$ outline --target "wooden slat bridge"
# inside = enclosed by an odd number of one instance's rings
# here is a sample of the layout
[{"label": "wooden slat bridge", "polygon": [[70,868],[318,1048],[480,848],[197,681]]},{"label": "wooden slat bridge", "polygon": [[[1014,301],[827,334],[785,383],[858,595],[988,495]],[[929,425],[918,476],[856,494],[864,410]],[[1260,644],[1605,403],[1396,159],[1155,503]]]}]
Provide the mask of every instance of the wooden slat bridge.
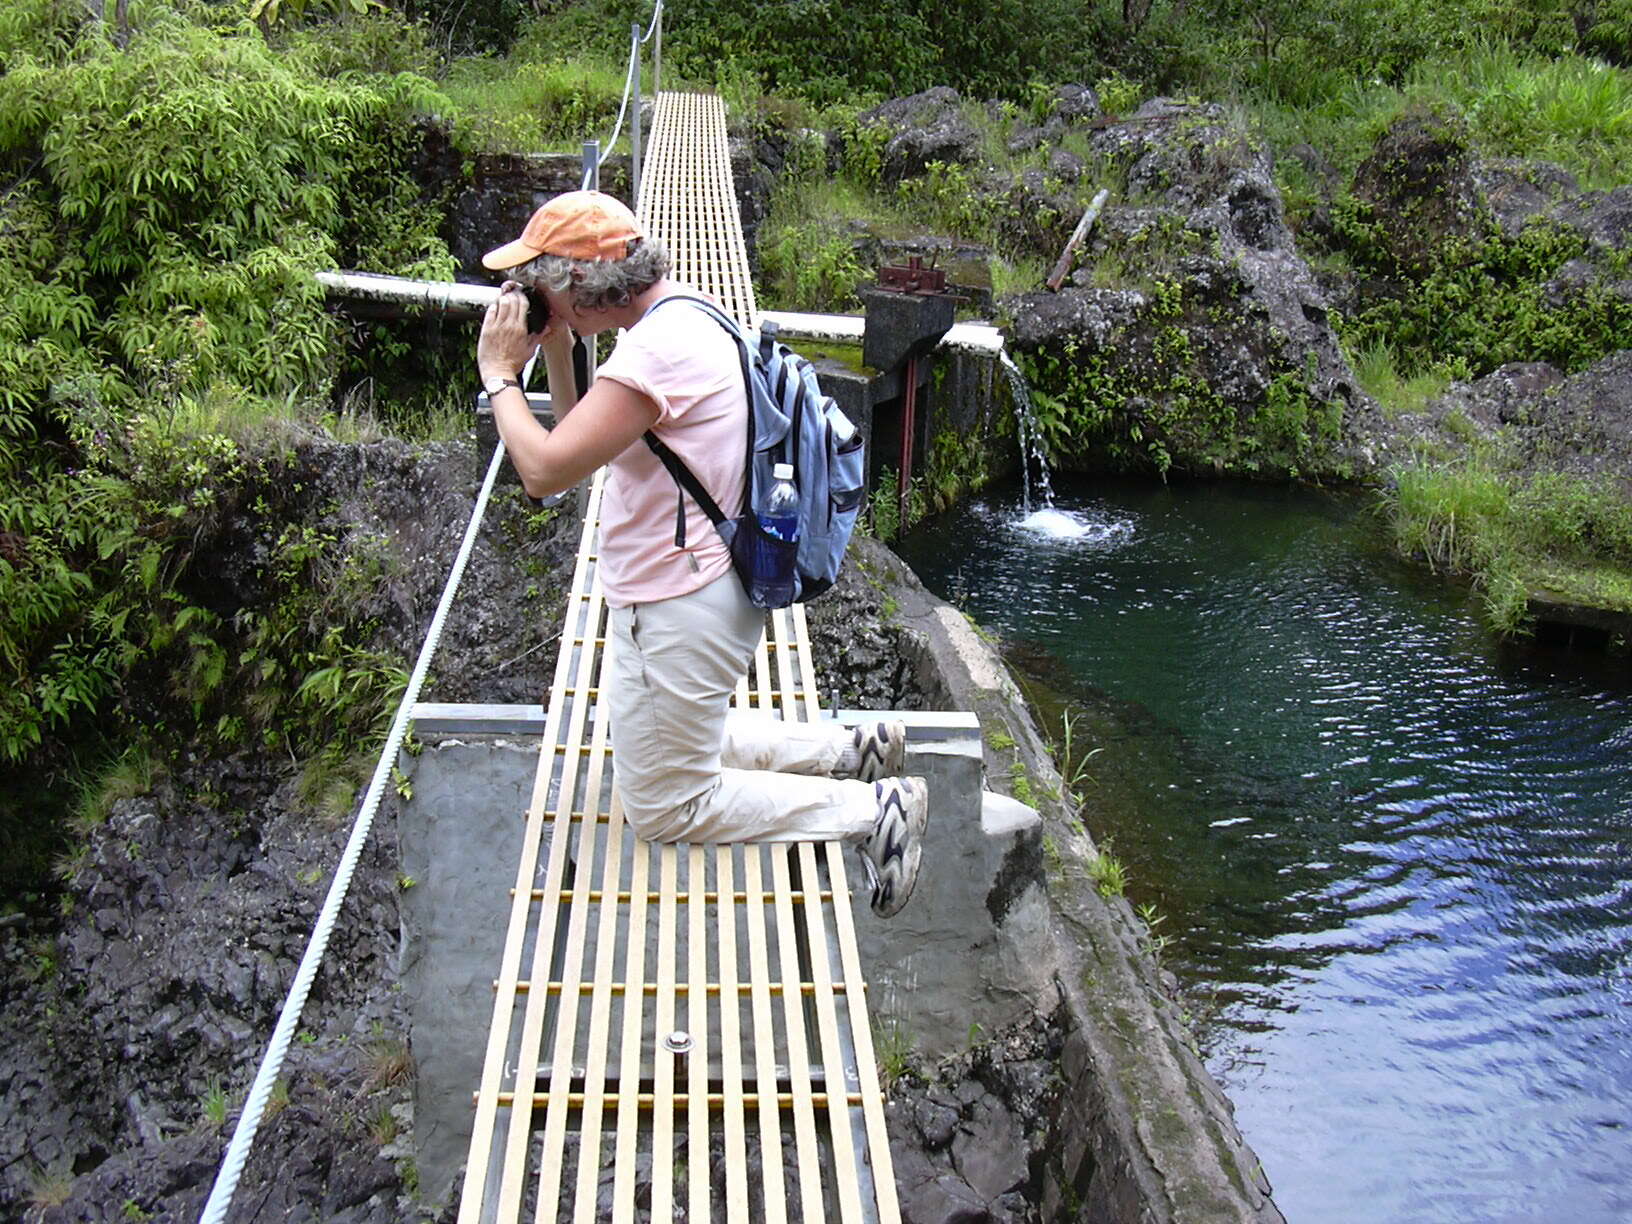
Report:
[{"label": "wooden slat bridge", "polygon": [[[602,475],[591,486],[512,899],[459,1214],[459,1221],[570,1220],[898,1221],[899,1215],[842,846],[838,845],[658,846],[638,841],[626,825],[612,784],[606,705],[597,699],[609,648],[595,554]],[[757,319],[731,177],[722,104],[714,96],[661,93],[645,168],[640,217],[671,248],[677,277],[715,295],[743,323]],[[736,703],[805,721],[822,717],[802,606],[773,614]]]}]

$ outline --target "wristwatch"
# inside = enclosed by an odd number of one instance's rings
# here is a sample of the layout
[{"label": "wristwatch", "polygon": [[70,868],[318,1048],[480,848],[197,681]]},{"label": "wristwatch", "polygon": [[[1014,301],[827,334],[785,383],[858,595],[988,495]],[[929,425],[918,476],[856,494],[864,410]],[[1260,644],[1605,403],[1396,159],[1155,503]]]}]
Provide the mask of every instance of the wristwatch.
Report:
[{"label": "wristwatch", "polygon": [[490,399],[494,397],[506,387],[514,387],[521,390],[521,383],[515,379],[495,376],[484,380],[483,389]]}]

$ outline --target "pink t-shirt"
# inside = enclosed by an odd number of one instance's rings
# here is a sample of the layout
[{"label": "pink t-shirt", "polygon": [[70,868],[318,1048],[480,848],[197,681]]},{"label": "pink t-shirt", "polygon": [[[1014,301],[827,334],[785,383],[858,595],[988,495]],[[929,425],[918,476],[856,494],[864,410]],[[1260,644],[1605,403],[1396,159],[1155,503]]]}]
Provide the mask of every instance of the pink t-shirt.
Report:
[{"label": "pink t-shirt", "polygon": [[[738,347],[716,321],[696,307],[677,301],[647,315],[624,333],[596,377],[613,379],[644,394],[658,406],[660,416],[652,430],[681,458],[729,517],[738,513],[743,495],[747,410]],[[729,552],[711,522],[688,494],[683,496],[686,519],[684,551],[675,548],[677,485],[642,439],[612,460],[602,500],[599,549],[600,571],[607,604],[618,607],[670,598],[700,589],[731,570]]]}]

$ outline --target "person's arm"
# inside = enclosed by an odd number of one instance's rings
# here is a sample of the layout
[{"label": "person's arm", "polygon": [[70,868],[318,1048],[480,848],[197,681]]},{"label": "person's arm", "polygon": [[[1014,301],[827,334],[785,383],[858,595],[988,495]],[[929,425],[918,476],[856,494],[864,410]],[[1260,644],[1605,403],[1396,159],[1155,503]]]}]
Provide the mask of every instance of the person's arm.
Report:
[{"label": "person's arm", "polygon": [[[539,498],[570,488],[639,439],[658,420],[658,406],[647,396],[614,379],[597,379],[581,402],[575,402],[575,387],[562,409],[558,404],[556,429],[546,429],[533,416],[520,387],[508,386],[490,398],[496,424],[527,495]],[[549,344],[554,327],[567,335],[567,330],[558,320],[537,337],[525,333],[525,296],[508,289],[487,312],[478,344],[478,366],[482,377],[512,378],[542,337],[553,402],[560,382],[561,389],[573,387],[569,340],[558,348]],[[552,361],[552,351],[564,354]]]},{"label": "person's arm", "polygon": [[555,420],[558,425],[577,403],[578,389],[573,360],[573,337],[569,328],[558,320],[553,320],[551,325],[546,327],[540,347],[544,360],[548,390]]}]

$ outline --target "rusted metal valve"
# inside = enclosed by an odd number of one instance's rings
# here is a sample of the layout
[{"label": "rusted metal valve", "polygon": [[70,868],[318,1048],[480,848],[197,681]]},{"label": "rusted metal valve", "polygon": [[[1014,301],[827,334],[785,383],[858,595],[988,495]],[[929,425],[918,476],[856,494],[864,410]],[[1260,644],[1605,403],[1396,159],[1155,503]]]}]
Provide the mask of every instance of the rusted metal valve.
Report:
[{"label": "rusted metal valve", "polygon": [[891,291],[912,294],[938,295],[946,292],[946,272],[934,266],[924,267],[920,256],[910,256],[906,265],[883,265],[878,269],[878,287]]}]

